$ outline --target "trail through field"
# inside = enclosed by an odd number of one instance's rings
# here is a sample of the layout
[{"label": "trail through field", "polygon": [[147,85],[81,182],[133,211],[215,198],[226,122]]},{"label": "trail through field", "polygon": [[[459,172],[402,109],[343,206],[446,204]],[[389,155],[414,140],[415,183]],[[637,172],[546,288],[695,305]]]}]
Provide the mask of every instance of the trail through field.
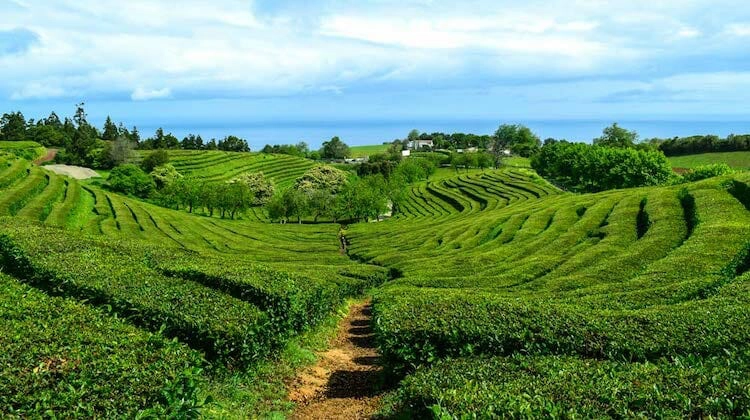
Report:
[{"label": "trail through field", "polygon": [[375,347],[371,323],[372,319],[370,301],[353,304],[348,315],[340,324],[337,336],[328,350],[318,355],[318,362],[301,373],[291,385],[290,400],[297,403],[297,409],[291,417],[297,419],[368,419],[377,409],[380,398],[379,383],[381,368],[378,363],[379,356]]},{"label": "trail through field", "polygon": [[47,151],[45,155],[39,158],[34,161],[34,164],[39,165],[41,165],[46,162],[52,161],[55,157],[58,151],[57,149],[47,149]]}]

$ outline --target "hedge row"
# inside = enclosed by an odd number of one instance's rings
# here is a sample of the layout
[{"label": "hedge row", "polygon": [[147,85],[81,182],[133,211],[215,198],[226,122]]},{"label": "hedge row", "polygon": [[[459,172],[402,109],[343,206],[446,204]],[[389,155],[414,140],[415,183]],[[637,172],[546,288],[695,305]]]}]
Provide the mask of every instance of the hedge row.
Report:
[{"label": "hedge row", "polygon": [[[454,262],[448,255],[433,279],[427,261],[418,261],[404,273],[408,276],[376,293],[374,307],[378,341],[387,364],[396,371],[405,371],[440,358],[481,354],[499,355],[526,354],[565,354],[617,360],[651,360],[659,357],[689,353],[715,355],[724,348],[750,340],[748,298],[740,294],[727,295],[725,289],[738,282],[750,263],[750,213],[738,199],[728,192],[722,179],[692,185],[681,197],[690,197],[695,206],[694,214],[682,206],[675,188],[643,190],[606,196],[575,219],[575,207],[562,206],[531,214],[510,243],[474,256],[469,248]],[[583,246],[575,238],[586,238],[598,222],[604,235],[595,245]],[[648,213],[649,228],[637,239],[637,214]],[[597,249],[599,261],[572,257],[565,249],[575,249],[582,255]],[[473,267],[481,261],[496,261],[484,272]],[[554,221],[543,226],[551,214],[562,223],[557,228]],[[619,197],[633,198],[618,210]],[[688,236],[688,219],[692,219],[693,233]],[[642,208],[644,194],[648,198]]]},{"label": "hedge row", "polygon": [[[149,408],[163,416],[179,415],[179,411],[192,401],[196,401],[195,388],[182,391],[176,385],[187,379],[199,379],[192,370],[201,364],[200,356],[186,346],[128,325],[122,321],[69,299],[48,296],[5,275],[0,274],[0,385],[0,411],[6,416],[24,418],[47,416],[61,418],[92,418],[135,417],[141,410]],[[169,396],[172,402],[181,401],[185,404],[170,405],[165,396]]]},{"label": "hedge row", "polygon": [[365,288],[377,285],[385,281],[386,277],[384,270],[365,269],[348,277],[331,278],[321,275],[314,277],[298,275],[243,261],[239,258],[200,256],[193,254],[181,254],[182,258],[167,257],[163,255],[152,260],[152,266],[166,275],[184,278],[226,292],[235,297],[252,303],[263,309],[276,329],[285,330],[289,334],[305,330],[321,321],[342,302],[344,298],[362,293]]},{"label": "hedge row", "polygon": [[168,277],[146,266],[142,243],[121,240],[116,242],[28,224],[15,219],[0,219],[0,266],[8,272],[50,292],[86,300],[94,304],[107,306],[141,326],[153,331],[161,330],[169,336],[177,337],[192,347],[202,350],[209,359],[217,359],[232,367],[246,365],[269,353],[284,338],[264,312],[255,306],[214,290],[184,279]]},{"label": "hedge row", "polygon": [[734,418],[750,416],[750,351],[744,349],[708,358],[689,356],[639,363],[601,361],[562,356],[535,357],[517,356],[506,358],[471,358],[441,361],[429,368],[423,368],[405,379],[390,402],[392,414],[417,418],[584,418]]}]

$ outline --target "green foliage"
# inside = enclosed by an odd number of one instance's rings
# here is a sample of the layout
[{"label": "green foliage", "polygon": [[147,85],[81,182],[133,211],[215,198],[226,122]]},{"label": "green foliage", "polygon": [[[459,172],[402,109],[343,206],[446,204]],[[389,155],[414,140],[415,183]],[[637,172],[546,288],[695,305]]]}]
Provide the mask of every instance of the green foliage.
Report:
[{"label": "green foliage", "polygon": [[683,175],[684,179],[689,182],[692,182],[723,175],[731,174],[735,171],[730,166],[724,163],[716,163],[718,164],[703,165],[695,167]]},{"label": "green foliage", "polygon": [[605,147],[624,148],[634,148],[638,140],[638,134],[634,131],[630,131],[624,128],[620,127],[617,123],[613,123],[611,126],[607,127],[603,130],[602,136],[593,140],[593,144]]},{"label": "green foliage", "polygon": [[611,189],[658,185],[667,183],[672,176],[671,168],[665,156],[660,152],[627,148],[617,148],[588,145],[581,143],[556,142],[544,146],[539,153],[532,158],[531,165],[539,174],[568,189],[580,192],[595,192]]},{"label": "green foliage", "polygon": [[22,113],[19,110],[18,112],[4,113],[0,119],[0,141],[23,141],[27,140],[26,131],[26,121]]},{"label": "green foliage", "polygon": [[157,167],[152,170],[150,174],[149,174],[155,183],[156,189],[161,190],[168,188],[175,182],[183,176],[175,169],[173,165],[168,163]]},{"label": "green foliage", "polygon": [[392,402],[394,411],[416,417],[449,418],[489,418],[500,417],[523,418],[613,418],[653,417],[664,418],[708,417],[738,417],[750,415],[750,393],[747,377],[750,372],[750,354],[746,351],[739,351],[706,360],[691,356],[679,357],[673,360],[659,360],[652,363],[629,363],[580,359],[573,357],[522,357],[467,359],[441,361],[429,369],[422,369],[405,380]]},{"label": "green foliage", "polygon": [[343,142],[336,136],[331,139],[331,140],[324,142],[320,151],[321,157],[324,159],[343,159],[351,156],[351,151],[348,146]]},{"label": "green foliage", "polygon": [[166,150],[160,149],[152,152],[145,156],[141,162],[140,165],[143,170],[148,173],[152,172],[156,167],[162,166],[170,162],[170,158],[169,154]]},{"label": "green foliage", "polygon": [[529,128],[522,125],[512,125],[504,124],[497,129],[494,135],[492,143],[492,150],[496,163],[500,161],[503,156],[503,150],[510,149],[512,153],[524,157],[528,157],[534,155],[539,149],[541,145],[541,140]]},{"label": "green foliage", "polygon": [[[183,345],[138,329],[122,321],[70,299],[48,296],[0,273],[0,349],[0,403],[6,416],[33,417],[52,414],[56,417],[132,417],[145,408],[161,411],[175,404],[163,399],[163,393],[169,391],[173,400],[195,398],[191,389],[174,389],[174,385],[185,381],[183,371],[201,363],[199,355]],[[199,377],[191,377],[195,384],[203,380]]]},{"label": "green foliage", "polygon": [[154,190],[156,186],[152,178],[138,166],[131,164],[127,164],[115,168],[111,171],[107,181],[110,188],[114,191],[139,197],[148,197]]},{"label": "green foliage", "polygon": [[32,161],[44,155],[45,151],[44,147],[38,143],[30,141],[11,141],[13,142],[0,141],[0,152],[4,152],[12,154],[17,157],[27,160]]},{"label": "green foliage", "polygon": [[315,190],[327,190],[334,194],[338,193],[347,182],[348,178],[345,172],[329,165],[319,165],[310,169],[295,181],[295,189],[308,194]]},{"label": "green foliage", "polygon": [[241,183],[247,186],[249,192],[252,196],[251,206],[262,206],[269,202],[274,195],[276,190],[272,180],[265,177],[264,172],[257,172],[253,173],[245,173],[233,179],[230,183]]}]

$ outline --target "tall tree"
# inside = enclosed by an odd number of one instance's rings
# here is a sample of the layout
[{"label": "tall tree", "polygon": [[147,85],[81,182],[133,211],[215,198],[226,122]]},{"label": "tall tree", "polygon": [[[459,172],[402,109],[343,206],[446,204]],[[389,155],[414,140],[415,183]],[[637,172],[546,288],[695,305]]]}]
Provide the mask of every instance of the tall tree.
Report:
[{"label": "tall tree", "polygon": [[538,152],[541,146],[541,140],[527,126],[515,124],[514,125],[502,124],[495,133],[492,142],[492,152],[497,166],[504,155],[504,151],[509,149],[513,153],[524,157],[528,157]]},{"label": "tall tree", "polygon": [[110,116],[107,116],[103,129],[102,135],[102,139],[108,141],[113,141],[117,138],[120,133],[116,125],[111,120]]},{"label": "tall tree", "polygon": [[26,121],[22,113],[20,112],[8,113],[4,114],[0,120],[0,140],[7,141],[21,141],[26,140]]},{"label": "tall tree", "polygon": [[602,136],[593,140],[593,144],[608,147],[627,148],[633,148],[638,140],[638,136],[637,132],[628,130],[619,126],[616,122],[603,130]]},{"label": "tall tree", "polygon": [[349,146],[342,142],[338,136],[335,136],[329,141],[324,142],[320,151],[322,158],[327,159],[343,159],[349,157],[351,153]]}]

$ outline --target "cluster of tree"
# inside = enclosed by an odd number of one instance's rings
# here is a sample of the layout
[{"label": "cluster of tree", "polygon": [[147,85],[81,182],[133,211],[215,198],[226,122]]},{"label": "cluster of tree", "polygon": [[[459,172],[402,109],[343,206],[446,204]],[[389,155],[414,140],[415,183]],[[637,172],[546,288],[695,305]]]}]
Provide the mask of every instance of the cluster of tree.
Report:
[{"label": "cluster of tree", "polygon": [[[284,222],[294,219],[299,222],[306,217],[312,217],[315,222],[322,218],[335,221],[350,220],[355,221],[377,219],[390,210],[394,214],[399,212],[399,205],[406,197],[407,191],[406,186],[413,182],[428,179],[435,171],[435,164],[428,159],[412,158],[400,162],[387,175],[381,172],[375,172],[362,175],[353,180],[344,172],[330,166],[319,166],[311,169],[296,181],[293,187],[273,197],[266,207],[269,217],[273,220]],[[382,162],[394,163],[387,160]]]},{"label": "cluster of tree", "polygon": [[455,153],[451,153],[450,163],[452,168],[458,172],[461,167],[467,171],[471,168],[486,169],[499,164],[499,160],[494,155],[484,151],[477,151],[479,152]]},{"label": "cluster of tree", "polygon": [[600,144],[592,145],[562,141],[550,141],[545,144],[538,153],[531,158],[531,165],[539,174],[567,190],[579,192],[595,192],[612,189],[659,185],[669,182],[674,176],[668,161],[662,152],[651,150],[641,150],[629,147],[607,147]]},{"label": "cluster of tree", "polygon": [[137,144],[137,148],[145,150],[166,149],[200,150],[217,150],[239,152],[249,152],[250,148],[246,140],[236,136],[230,135],[220,140],[212,139],[205,143],[200,135],[189,134],[180,141],[175,136],[170,133],[165,134],[163,128],[158,128],[153,137],[150,137]]},{"label": "cluster of tree", "polygon": [[308,144],[302,140],[296,144],[272,145],[266,144],[261,151],[261,153],[272,154],[284,154],[294,156],[309,158],[315,160],[319,160],[321,156],[319,151],[311,151]]},{"label": "cluster of tree", "polygon": [[414,129],[408,134],[406,139],[400,140],[395,140],[403,143],[404,149],[408,148],[410,143],[417,140],[431,140],[433,143],[433,149],[445,149],[450,150],[463,149],[475,147],[481,149],[485,149],[489,147],[492,142],[492,136],[488,135],[480,135],[468,133],[446,133],[440,132],[426,133],[422,133],[418,130]]},{"label": "cluster of tree", "polygon": [[704,153],[742,151],[750,151],[750,135],[737,135],[731,134],[723,139],[715,135],[711,135],[693,136],[680,138],[676,137],[671,139],[650,139],[649,143],[654,145],[668,156],[673,156]]}]

